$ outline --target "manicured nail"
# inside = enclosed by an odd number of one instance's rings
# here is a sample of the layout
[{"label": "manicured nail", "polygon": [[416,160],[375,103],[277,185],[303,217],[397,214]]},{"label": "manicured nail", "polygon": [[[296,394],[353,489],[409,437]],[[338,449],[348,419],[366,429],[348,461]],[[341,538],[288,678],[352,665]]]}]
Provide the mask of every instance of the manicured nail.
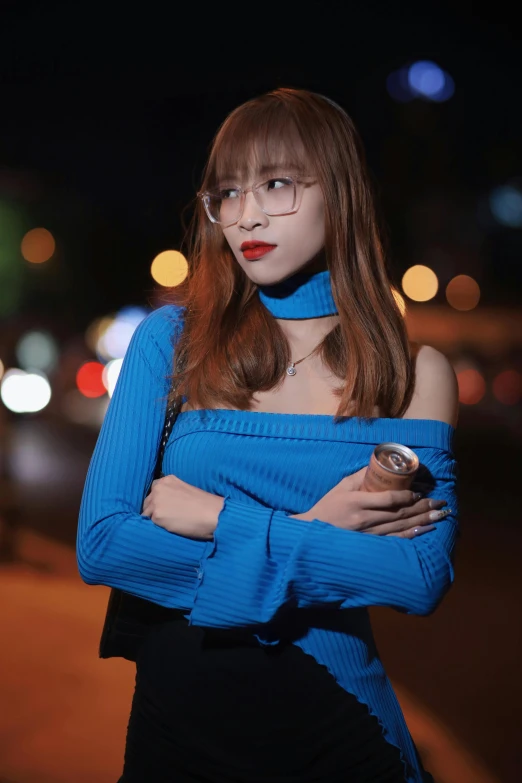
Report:
[{"label": "manicured nail", "polygon": [[413,494],[414,503],[415,502],[419,501],[422,497],[422,493],[418,492],[417,492]]},{"label": "manicured nail", "polygon": [[429,519],[435,521],[440,520],[444,518],[449,514],[451,513],[451,509],[443,509],[436,511],[434,511],[429,514]]},{"label": "manicured nail", "polygon": [[419,536],[425,533],[432,531],[436,529],[436,525],[427,525],[429,526],[425,526],[414,528],[413,532],[415,536]]}]

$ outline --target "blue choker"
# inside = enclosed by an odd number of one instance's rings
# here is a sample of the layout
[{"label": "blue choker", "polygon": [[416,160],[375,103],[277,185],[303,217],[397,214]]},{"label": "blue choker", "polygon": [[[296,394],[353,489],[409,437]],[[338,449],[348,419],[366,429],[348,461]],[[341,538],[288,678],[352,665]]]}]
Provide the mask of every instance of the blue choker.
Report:
[{"label": "blue choker", "polygon": [[280,319],[306,319],[336,314],[338,313],[332,294],[329,269],[311,275],[304,273],[298,273],[280,283],[269,286],[258,286],[259,297],[261,301],[274,317]]}]

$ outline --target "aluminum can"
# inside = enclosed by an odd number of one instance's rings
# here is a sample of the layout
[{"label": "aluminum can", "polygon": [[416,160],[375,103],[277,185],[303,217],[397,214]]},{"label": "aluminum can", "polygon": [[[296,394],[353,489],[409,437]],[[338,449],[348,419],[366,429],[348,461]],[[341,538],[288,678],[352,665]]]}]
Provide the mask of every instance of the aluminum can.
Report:
[{"label": "aluminum can", "polygon": [[419,467],[419,460],[416,454],[409,448],[400,444],[388,442],[377,445],[373,453],[361,487],[361,491],[373,491],[400,490],[409,488]]}]

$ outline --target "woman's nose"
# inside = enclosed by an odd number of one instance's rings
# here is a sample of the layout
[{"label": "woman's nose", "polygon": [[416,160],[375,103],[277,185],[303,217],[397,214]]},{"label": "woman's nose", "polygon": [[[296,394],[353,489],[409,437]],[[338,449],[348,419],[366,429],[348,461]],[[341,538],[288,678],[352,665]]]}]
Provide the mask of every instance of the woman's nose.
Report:
[{"label": "woman's nose", "polygon": [[261,209],[254,196],[253,192],[248,192],[245,196],[244,206],[242,215],[239,221],[239,226],[248,230],[251,230],[258,226],[264,226],[268,224],[268,219],[266,214]]}]

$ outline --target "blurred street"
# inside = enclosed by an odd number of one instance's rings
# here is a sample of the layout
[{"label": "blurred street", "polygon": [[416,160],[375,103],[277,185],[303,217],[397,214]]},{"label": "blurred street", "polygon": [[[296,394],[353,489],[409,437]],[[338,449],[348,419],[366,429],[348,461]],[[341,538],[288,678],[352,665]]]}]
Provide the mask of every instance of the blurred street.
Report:
[{"label": "blurred street", "polygon": [[[122,660],[101,661],[97,657],[97,645],[109,589],[84,585],[77,574],[74,551],[77,514],[83,481],[96,436],[95,431],[82,426],[52,424],[41,418],[19,422],[13,441],[14,463],[24,454],[25,473],[15,488],[19,512],[5,511],[1,538],[0,598],[4,644],[0,647],[0,782],[9,783],[115,783],[121,771],[124,738],[133,685],[133,665]],[[520,677],[522,585],[520,562],[522,535],[519,504],[515,496],[517,441],[502,428],[480,429],[465,415],[457,433],[456,450],[461,466],[461,508],[462,534],[456,558],[456,583],[435,614],[428,618],[413,617],[382,609],[372,609],[378,646],[421,754],[438,783],[518,783],[522,766],[519,737],[518,705],[522,698],[522,682]]]}]

